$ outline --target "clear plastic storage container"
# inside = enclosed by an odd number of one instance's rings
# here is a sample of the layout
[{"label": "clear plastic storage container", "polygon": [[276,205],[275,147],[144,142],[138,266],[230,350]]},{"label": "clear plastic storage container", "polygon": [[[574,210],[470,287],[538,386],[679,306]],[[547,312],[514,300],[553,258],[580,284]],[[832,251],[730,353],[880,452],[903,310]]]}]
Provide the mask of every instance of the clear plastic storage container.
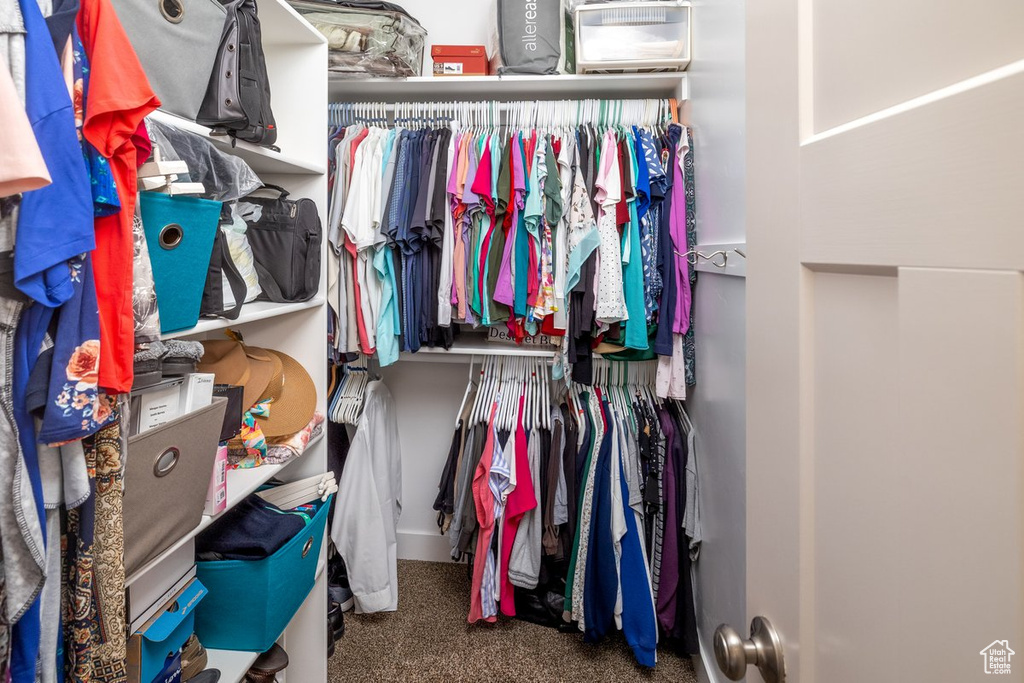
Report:
[{"label": "clear plastic storage container", "polygon": [[690,62],[690,3],[682,0],[639,2],[610,2],[578,5],[575,9],[576,58],[578,73],[666,71],[684,71]]},{"label": "clear plastic storage container", "polygon": [[421,75],[427,33],[415,18],[397,4],[367,0],[289,0],[291,5],[315,28],[328,39],[329,74],[355,78],[384,77],[412,77]]}]

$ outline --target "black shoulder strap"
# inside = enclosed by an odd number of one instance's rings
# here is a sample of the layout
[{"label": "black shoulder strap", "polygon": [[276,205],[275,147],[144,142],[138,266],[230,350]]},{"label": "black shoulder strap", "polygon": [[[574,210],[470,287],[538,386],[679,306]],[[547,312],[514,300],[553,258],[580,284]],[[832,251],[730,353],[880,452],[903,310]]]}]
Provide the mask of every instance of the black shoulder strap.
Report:
[{"label": "black shoulder strap", "polygon": [[235,303],[230,310],[226,309],[219,315],[230,320],[234,320],[238,318],[247,293],[247,286],[231,256],[226,239],[221,236],[220,242],[222,254],[222,270],[228,281]]},{"label": "black shoulder strap", "polygon": [[279,286],[269,271],[257,261],[253,260],[258,276],[260,285],[262,292],[259,298],[262,300],[266,300],[279,303],[286,303],[290,301],[284,297]]}]

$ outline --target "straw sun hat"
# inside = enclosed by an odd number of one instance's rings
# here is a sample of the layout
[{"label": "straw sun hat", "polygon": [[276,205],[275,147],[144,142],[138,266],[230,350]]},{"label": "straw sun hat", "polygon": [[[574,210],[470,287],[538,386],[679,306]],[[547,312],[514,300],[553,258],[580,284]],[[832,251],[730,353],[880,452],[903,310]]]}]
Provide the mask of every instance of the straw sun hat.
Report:
[{"label": "straw sun hat", "polygon": [[313,417],[317,401],[315,385],[305,368],[293,358],[279,351],[249,346],[231,339],[203,341],[205,352],[196,371],[214,374],[216,383],[243,386],[243,401],[246,411],[257,403],[271,399],[268,417],[255,417],[267,439],[291,435],[303,429]]}]

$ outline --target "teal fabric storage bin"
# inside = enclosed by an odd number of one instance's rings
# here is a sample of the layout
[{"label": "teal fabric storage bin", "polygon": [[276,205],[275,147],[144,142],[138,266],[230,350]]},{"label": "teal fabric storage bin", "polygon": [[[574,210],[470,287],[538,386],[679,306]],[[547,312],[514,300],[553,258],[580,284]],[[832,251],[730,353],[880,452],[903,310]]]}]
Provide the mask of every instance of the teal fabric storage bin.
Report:
[{"label": "teal fabric storage bin", "polygon": [[222,203],[189,196],[171,196],[155,192],[141,192],[139,201],[140,211],[152,268],[162,334],[194,327],[198,322],[202,297],[208,273],[215,238],[219,223]]},{"label": "teal fabric storage bin", "polygon": [[326,502],[315,501],[319,508],[308,525],[270,557],[256,561],[229,560],[225,561],[197,562],[197,576],[209,591],[196,613],[195,631],[205,648],[265,652],[276,642],[313,587],[332,497]]}]

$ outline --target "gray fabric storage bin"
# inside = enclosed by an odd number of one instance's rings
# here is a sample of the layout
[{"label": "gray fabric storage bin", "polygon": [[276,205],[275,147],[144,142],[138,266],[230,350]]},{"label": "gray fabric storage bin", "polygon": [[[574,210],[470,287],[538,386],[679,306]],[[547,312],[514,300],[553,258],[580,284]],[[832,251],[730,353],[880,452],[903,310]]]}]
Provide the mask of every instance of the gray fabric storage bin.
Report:
[{"label": "gray fabric storage bin", "polygon": [[153,90],[161,101],[161,109],[194,121],[205,96],[212,72],[226,18],[226,9],[216,0],[112,0],[115,11],[135,51]]},{"label": "gray fabric storage bin", "polygon": [[565,53],[565,8],[562,0],[490,0],[496,4],[493,31],[488,49],[489,59],[499,74],[558,74],[572,71]]},{"label": "gray fabric storage bin", "polygon": [[123,503],[125,562],[126,575],[130,575],[176,542],[200,523],[216,456],[227,399],[216,396],[212,403],[166,424],[129,439]]}]

